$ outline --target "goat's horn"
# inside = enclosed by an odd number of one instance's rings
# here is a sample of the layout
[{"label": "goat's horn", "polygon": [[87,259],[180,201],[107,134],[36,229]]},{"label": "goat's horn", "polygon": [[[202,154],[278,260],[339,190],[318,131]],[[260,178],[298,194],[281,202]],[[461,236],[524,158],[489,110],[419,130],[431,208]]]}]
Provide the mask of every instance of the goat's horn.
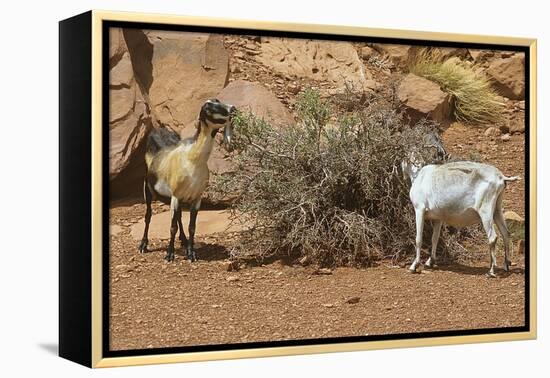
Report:
[{"label": "goat's horn", "polygon": [[224,134],[223,138],[226,145],[227,146],[229,146],[230,145],[233,133],[231,121],[224,127]]}]

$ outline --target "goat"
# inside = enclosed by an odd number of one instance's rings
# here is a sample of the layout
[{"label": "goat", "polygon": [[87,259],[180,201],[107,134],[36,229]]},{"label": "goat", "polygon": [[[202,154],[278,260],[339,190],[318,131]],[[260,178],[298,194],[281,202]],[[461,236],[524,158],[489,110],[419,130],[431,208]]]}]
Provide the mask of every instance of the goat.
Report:
[{"label": "goat", "polygon": [[421,168],[412,161],[403,162],[403,171],[411,180],[410,198],[415,211],[416,223],[416,257],[408,270],[415,272],[420,260],[424,220],[433,220],[433,229],[431,254],[425,265],[429,267],[434,266],[436,259],[436,250],[441,228],[443,223],[458,227],[462,227],[481,223],[489,240],[491,263],[487,275],[495,278],[494,269],[496,265],[495,247],[497,236],[493,226],[496,225],[503,238],[505,251],[504,270],[509,271],[510,262],[509,251],[510,234],[503,215],[502,204],[506,183],[519,180],[519,177],[506,177],[498,169],[491,165],[467,161],[446,163],[439,165],[427,165]]},{"label": "goat", "polygon": [[[178,134],[165,128],[156,129],[150,133],[147,140],[145,160],[146,164],[146,171],[143,187],[146,209],[144,234],[138,249],[140,253],[146,252],[148,243],[148,231],[152,213],[151,205],[153,198],[170,205],[171,219],[170,240],[165,259],[169,262],[174,261],[174,244],[175,236],[179,227],[179,232],[182,248],[186,250],[187,258],[192,262],[196,260],[196,254],[194,248],[194,239],[197,215],[201,204],[201,197],[208,184],[209,176],[209,169],[207,163],[214,144],[214,136],[224,126],[224,141],[227,146],[231,142],[232,132],[231,119],[236,110],[233,105],[225,104],[216,99],[212,99],[205,102],[201,108],[197,125],[197,130],[193,138],[182,140]],[[184,204],[189,204],[190,211],[189,234],[189,240],[185,235],[182,222],[182,208]]]}]

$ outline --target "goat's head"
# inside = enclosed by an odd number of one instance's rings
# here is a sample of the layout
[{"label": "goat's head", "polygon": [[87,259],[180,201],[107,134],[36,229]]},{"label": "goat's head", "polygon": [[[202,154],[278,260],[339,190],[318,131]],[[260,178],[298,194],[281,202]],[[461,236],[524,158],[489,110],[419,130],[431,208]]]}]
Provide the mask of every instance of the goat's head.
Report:
[{"label": "goat's head", "polygon": [[218,99],[210,99],[205,102],[202,107],[199,116],[199,127],[204,127],[208,128],[207,132],[211,132],[213,137],[220,129],[224,128],[224,142],[228,145],[230,144],[232,136],[232,129],[231,120],[236,111],[236,107],[230,104],[221,103]]},{"label": "goat's head", "polygon": [[[408,178],[413,182],[419,171],[427,164],[441,164],[448,160],[449,156],[444,147],[443,142],[439,134],[435,132],[429,132],[424,137],[423,143],[420,147],[416,147],[411,151],[410,151],[406,159],[402,161],[401,165],[403,176],[406,180]],[[418,150],[424,150],[423,154]]]}]

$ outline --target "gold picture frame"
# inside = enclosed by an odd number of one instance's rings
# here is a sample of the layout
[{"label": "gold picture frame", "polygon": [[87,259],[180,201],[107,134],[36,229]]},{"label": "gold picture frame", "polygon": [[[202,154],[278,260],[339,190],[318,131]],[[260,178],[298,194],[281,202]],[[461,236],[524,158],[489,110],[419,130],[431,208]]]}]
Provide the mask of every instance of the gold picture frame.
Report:
[{"label": "gold picture frame", "polygon": [[[115,12],[94,10],[60,23],[60,188],[60,356],[91,367],[106,367],[289,355],[473,343],[535,339],[537,334],[536,302],[536,251],[537,169],[536,165],[537,67],[537,43],[535,39],[412,31],[345,26],[269,22],[137,13]],[[526,68],[528,87],[528,125],[526,147],[529,151],[529,199],[528,274],[528,326],[525,331],[468,335],[420,337],[415,338],[305,345],[263,347],[250,349],[211,350],[175,353],[163,353],[121,356],[106,356],[104,352],[104,311],[105,301],[103,288],[105,271],[103,263],[105,234],[104,177],[105,168],[104,97],[105,26],[108,22],[165,25],[179,25],[241,30],[323,34],[334,36],[347,36],[460,43],[482,45],[486,44],[521,47],[526,49],[529,64]],[[88,222],[79,223],[70,218],[67,208],[77,201],[83,200],[81,196],[87,196],[82,205]],[[90,170],[78,171],[66,161],[77,153],[89,153]],[[82,186],[83,192],[70,188],[69,175]],[[70,66],[70,62],[83,63],[82,72]],[[80,246],[77,240],[89,241],[90,245]],[[78,143],[88,146],[87,150],[78,147]],[[87,339],[90,344],[79,348],[78,343],[86,344]],[[75,299],[79,290],[81,298]],[[68,233],[76,234],[72,239]],[[84,93],[84,99],[78,93]]]}]

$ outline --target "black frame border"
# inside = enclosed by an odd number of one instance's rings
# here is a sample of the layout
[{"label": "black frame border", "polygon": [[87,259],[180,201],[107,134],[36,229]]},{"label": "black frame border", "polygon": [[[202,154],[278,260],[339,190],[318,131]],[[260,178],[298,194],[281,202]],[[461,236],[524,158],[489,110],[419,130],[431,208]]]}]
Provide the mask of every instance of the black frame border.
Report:
[{"label": "black frame border", "polygon": [[[103,285],[102,300],[102,358],[201,352],[236,350],[278,347],[324,345],[375,341],[420,339],[444,337],[481,335],[526,332],[531,330],[530,297],[531,293],[530,276],[530,240],[531,236],[530,215],[530,151],[531,75],[530,68],[531,58],[529,46],[506,45],[489,43],[478,43],[435,41],[416,39],[346,35],[236,28],[121,21],[103,21],[102,22],[102,143],[102,172],[103,176],[102,201],[103,218],[102,225],[102,281]],[[441,47],[464,47],[474,49],[484,49],[521,52],[525,53],[525,147],[524,151],[525,171],[525,225],[528,235],[525,240],[525,325],[521,327],[513,327],[442,331],[383,335],[343,337],[244,343],[203,345],[129,350],[110,350],[109,295],[109,238],[109,163],[109,76],[108,58],[109,46],[109,31],[111,27],[146,29],[169,31],[214,33],[240,35],[255,35],[293,38],[383,43]]]}]

